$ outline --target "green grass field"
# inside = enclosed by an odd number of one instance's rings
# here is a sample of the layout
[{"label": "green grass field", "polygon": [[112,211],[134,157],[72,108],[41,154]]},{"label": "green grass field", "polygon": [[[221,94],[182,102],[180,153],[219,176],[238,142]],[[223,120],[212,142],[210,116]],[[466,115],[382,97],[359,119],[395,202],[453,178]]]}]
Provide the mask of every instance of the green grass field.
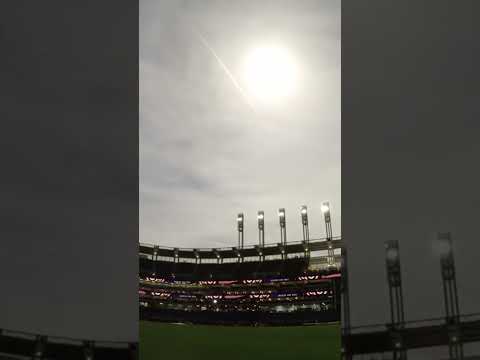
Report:
[{"label": "green grass field", "polygon": [[238,327],[187,325],[175,325],[140,321],[140,360],[159,360],[169,359],[176,360],[199,359],[218,360],[222,359],[235,360],[270,360],[297,359],[301,360],[316,359],[327,360],[340,359],[341,334],[339,324],[325,325],[285,327]]}]

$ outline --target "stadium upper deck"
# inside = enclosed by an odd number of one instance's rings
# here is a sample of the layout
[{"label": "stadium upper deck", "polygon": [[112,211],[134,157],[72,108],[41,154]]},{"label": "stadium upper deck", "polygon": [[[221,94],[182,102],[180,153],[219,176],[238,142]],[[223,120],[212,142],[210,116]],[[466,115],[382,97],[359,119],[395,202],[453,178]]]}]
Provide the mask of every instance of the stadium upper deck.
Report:
[{"label": "stadium upper deck", "polygon": [[330,240],[324,239],[314,239],[307,241],[273,244],[239,247],[199,249],[191,249],[164,247],[146,244],[139,244],[139,273],[141,278],[153,278],[158,277],[166,280],[187,281],[216,280],[243,280],[279,276],[289,278],[295,278],[302,275],[310,274],[338,272],[341,267],[341,251],[342,241],[339,236]]},{"label": "stadium upper deck", "polygon": [[211,249],[180,249],[140,244],[140,286],[139,290],[141,318],[154,320],[220,324],[249,324],[253,323],[278,324],[295,324],[338,321],[340,314],[340,290],[341,250],[342,242],[340,238],[333,238],[269,245]]}]

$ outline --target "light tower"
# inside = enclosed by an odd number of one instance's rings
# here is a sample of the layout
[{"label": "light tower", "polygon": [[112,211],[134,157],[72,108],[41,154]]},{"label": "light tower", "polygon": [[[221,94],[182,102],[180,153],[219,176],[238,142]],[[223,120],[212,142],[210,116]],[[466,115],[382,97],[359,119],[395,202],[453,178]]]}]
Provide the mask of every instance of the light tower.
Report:
[{"label": "light tower", "polygon": [[440,249],[440,257],[441,271],[444,294],[444,298],[446,315],[446,319],[449,335],[449,347],[450,359],[463,359],[463,345],[461,340],[460,325],[460,315],[456,280],[455,265],[454,261],[451,235],[448,231],[447,233],[437,233],[437,238]]},{"label": "light tower", "polygon": [[389,288],[391,324],[392,338],[394,340],[393,349],[394,360],[406,360],[406,351],[404,348],[401,336],[401,331],[404,327],[405,320],[404,315],[403,297],[401,277],[400,257],[399,250],[398,241],[393,240],[385,242],[386,254],[386,260],[387,280]]},{"label": "light tower", "polygon": [[258,211],[257,217],[258,221],[259,237],[259,245],[262,249],[265,245],[264,228],[264,211]]},{"label": "light tower", "polygon": [[280,225],[281,243],[282,244],[285,246],[287,242],[286,235],[286,217],[285,210],[284,208],[280,208],[278,211],[279,221]]},{"label": "light tower", "polygon": [[303,234],[303,238],[304,242],[308,243],[309,241],[309,232],[308,223],[307,206],[305,205],[304,204],[301,208],[301,217]]},{"label": "light tower", "polygon": [[334,256],[334,251],[332,243],[332,237],[333,239],[331,222],[330,207],[329,202],[323,202],[321,206],[321,210],[324,215],[324,219],[326,228],[326,237],[328,248],[328,266],[331,267],[335,265]]},{"label": "light tower", "polygon": [[237,217],[237,221],[238,237],[238,247],[239,249],[243,249],[244,243],[244,215],[243,213],[239,213]]}]

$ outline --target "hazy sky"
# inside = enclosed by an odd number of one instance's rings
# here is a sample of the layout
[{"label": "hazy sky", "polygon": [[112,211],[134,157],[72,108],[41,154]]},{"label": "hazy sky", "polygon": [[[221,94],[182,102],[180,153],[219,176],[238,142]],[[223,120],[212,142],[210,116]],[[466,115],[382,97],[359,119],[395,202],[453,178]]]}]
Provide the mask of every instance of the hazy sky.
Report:
[{"label": "hazy sky", "polygon": [[[340,235],[341,196],[340,143],[340,35],[340,1],[201,1],[162,2],[141,0],[140,8],[140,241],[170,246],[193,247],[236,246],[236,214],[245,212],[245,244],[257,243],[256,215],[258,210],[265,210],[266,242],[279,242],[278,208],[286,207],[288,241],[301,240],[300,205],[308,205],[312,237],[323,237],[325,232],[320,211],[321,201],[330,200],[334,235]],[[246,59],[253,50],[272,46],[283,49],[288,55],[295,74],[290,96],[267,102],[254,94],[245,69]],[[211,50],[215,52],[228,71],[220,63]]]}]

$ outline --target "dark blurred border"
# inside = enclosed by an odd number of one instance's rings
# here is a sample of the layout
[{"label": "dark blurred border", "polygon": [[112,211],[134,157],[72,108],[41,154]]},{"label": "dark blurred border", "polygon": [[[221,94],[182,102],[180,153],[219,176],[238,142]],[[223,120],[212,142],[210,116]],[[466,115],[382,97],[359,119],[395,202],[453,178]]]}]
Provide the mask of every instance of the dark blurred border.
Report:
[{"label": "dark blurred border", "polygon": [[[480,71],[479,23],[477,18],[479,3],[475,1],[368,1],[342,0],[342,236],[348,249],[351,314],[351,326],[378,324],[385,332],[376,337],[362,338],[362,343],[381,349],[381,343],[393,346],[395,333],[384,330],[390,319],[384,241],[398,239],[400,246],[405,319],[410,320],[440,317],[440,323],[445,325],[445,312],[439,259],[435,257],[434,232],[451,232],[453,243],[460,310],[462,314],[480,312],[480,289],[476,275],[480,270],[477,259],[479,249],[478,228],[480,168],[478,164],[480,156]],[[408,350],[408,358],[449,358],[448,345],[428,349]],[[465,347],[465,355],[480,354],[478,344],[468,343]],[[433,335],[432,328],[415,337],[420,342]],[[445,327],[439,337],[449,340]]]},{"label": "dark blurred border", "polygon": [[[14,0],[0,2],[0,98],[1,218],[0,284],[2,295],[0,302],[0,329],[11,335],[18,331],[34,334],[27,339],[36,340],[35,334],[74,338],[83,341],[110,341],[132,343],[138,342],[138,9],[138,1],[83,1],[79,2]],[[11,340],[2,337],[2,344]]]}]

